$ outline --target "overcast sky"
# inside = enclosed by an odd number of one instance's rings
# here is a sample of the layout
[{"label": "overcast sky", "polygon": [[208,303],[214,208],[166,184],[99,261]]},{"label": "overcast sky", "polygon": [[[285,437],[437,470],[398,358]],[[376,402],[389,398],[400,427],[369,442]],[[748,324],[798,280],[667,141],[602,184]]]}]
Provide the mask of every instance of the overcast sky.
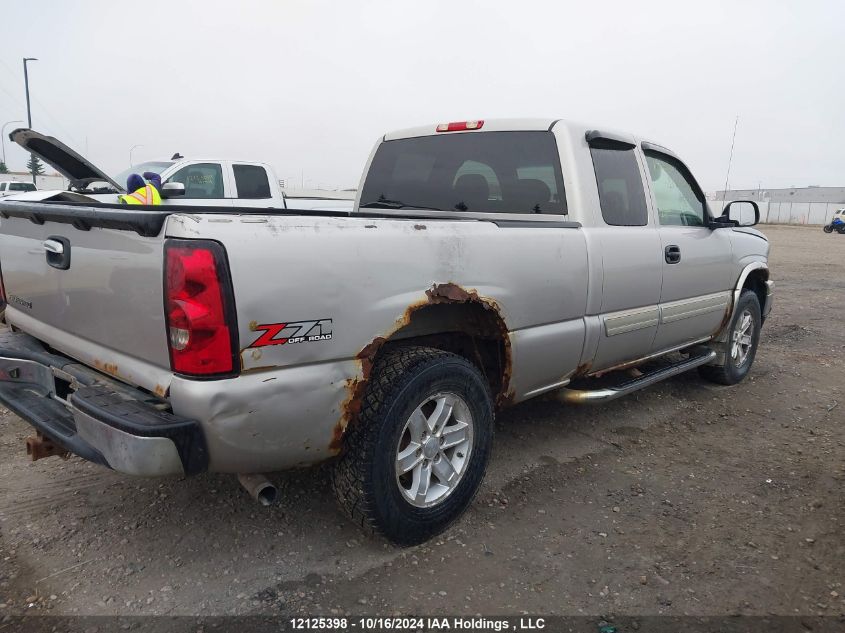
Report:
[{"label": "overcast sky", "polygon": [[[0,122],[26,118],[21,57],[38,57],[30,64],[33,128],[57,136],[112,174],[126,168],[133,144],[135,162],[182,153],[188,156],[240,158],[270,162],[282,178],[303,179],[307,186],[355,187],[375,139],[388,130],[449,120],[535,116],[562,118],[626,130],[671,147],[686,160],[706,190],[723,188],[735,116],[740,115],[729,185],[735,188],[845,184],[845,4],[841,0],[792,2],[716,2],[468,0],[239,1],[54,2],[42,0],[6,0],[0,8]],[[27,155],[6,141],[9,167],[22,169]]]}]

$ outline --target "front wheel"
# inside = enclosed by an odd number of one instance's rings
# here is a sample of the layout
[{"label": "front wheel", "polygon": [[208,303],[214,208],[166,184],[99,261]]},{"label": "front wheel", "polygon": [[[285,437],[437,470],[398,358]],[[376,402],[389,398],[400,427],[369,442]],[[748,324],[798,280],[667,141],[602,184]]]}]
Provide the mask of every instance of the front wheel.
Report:
[{"label": "front wheel", "polygon": [[840,224],[842,225],[838,225],[836,229],[839,234],[845,234],[845,224]]},{"label": "front wheel", "polygon": [[823,230],[824,232],[829,234],[833,232],[833,226],[829,224],[823,226]]},{"label": "front wheel", "polygon": [[333,469],[332,482],[340,506],[353,521],[367,531],[380,533],[397,544],[410,545],[422,542],[440,532],[461,515],[474,498],[485,473],[491,451],[493,431],[493,402],[487,382],[476,367],[460,356],[432,348],[408,347],[389,351],[376,362],[364,397],[360,416],[346,432],[344,452]]},{"label": "front wheel", "polygon": [[707,365],[699,367],[700,374],[707,380],[726,385],[733,385],[743,380],[749,372],[756,355],[762,322],[760,305],[756,293],[746,288],[741,294],[730,325],[727,340],[720,344],[724,359],[719,365]]}]

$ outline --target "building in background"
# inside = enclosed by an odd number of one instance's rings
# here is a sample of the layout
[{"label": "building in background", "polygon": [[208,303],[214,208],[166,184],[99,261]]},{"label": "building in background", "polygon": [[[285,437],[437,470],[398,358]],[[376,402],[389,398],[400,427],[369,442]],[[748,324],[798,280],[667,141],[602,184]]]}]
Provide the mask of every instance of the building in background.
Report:
[{"label": "building in background", "polygon": [[772,189],[744,189],[713,192],[707,195],[712,210],[717,216],[727,200],[754,200],[760,206],[760,221],[766,223],[823,225],[829,223],[834,212],[838,209],[845,208],[845,187],[831,187],[809,186],[811,187]]}]

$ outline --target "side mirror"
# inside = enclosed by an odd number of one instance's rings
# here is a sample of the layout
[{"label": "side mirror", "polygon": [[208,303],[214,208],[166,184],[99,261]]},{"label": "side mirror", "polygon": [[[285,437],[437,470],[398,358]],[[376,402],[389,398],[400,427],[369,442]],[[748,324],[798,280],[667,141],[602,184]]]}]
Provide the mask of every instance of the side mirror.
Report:
[{"label": "side mirror", "polygon": [[183,183],[175,182],[168,182],[162,185],[161,196],[163,198],[171,198],[185,195],[185,186]]},{"label": "side mirror", "polygon": [[759,223],[760,217],[760,213],[759,208],[756,202],[748,200],[739,200],[729,202],[723,209],[722,219],[730,222],[736,226],[753,226]]}]

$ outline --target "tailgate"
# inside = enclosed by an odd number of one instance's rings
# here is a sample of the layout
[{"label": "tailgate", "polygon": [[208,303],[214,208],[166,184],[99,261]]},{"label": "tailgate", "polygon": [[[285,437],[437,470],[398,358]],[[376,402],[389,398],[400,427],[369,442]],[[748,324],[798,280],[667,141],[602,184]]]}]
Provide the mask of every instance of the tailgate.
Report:
[{"label": "tailgate", "polygon": [[82,230],[69,223],[42,218],[41,225],[25,217],[6,217],[0,221],[0,264],[8,305],[6,309],[7,322],[43,341],[63,353],[133,384],[162,394],[171,379],[163,303],[163,237],[145,237],[134,231],[95,227]]}]

